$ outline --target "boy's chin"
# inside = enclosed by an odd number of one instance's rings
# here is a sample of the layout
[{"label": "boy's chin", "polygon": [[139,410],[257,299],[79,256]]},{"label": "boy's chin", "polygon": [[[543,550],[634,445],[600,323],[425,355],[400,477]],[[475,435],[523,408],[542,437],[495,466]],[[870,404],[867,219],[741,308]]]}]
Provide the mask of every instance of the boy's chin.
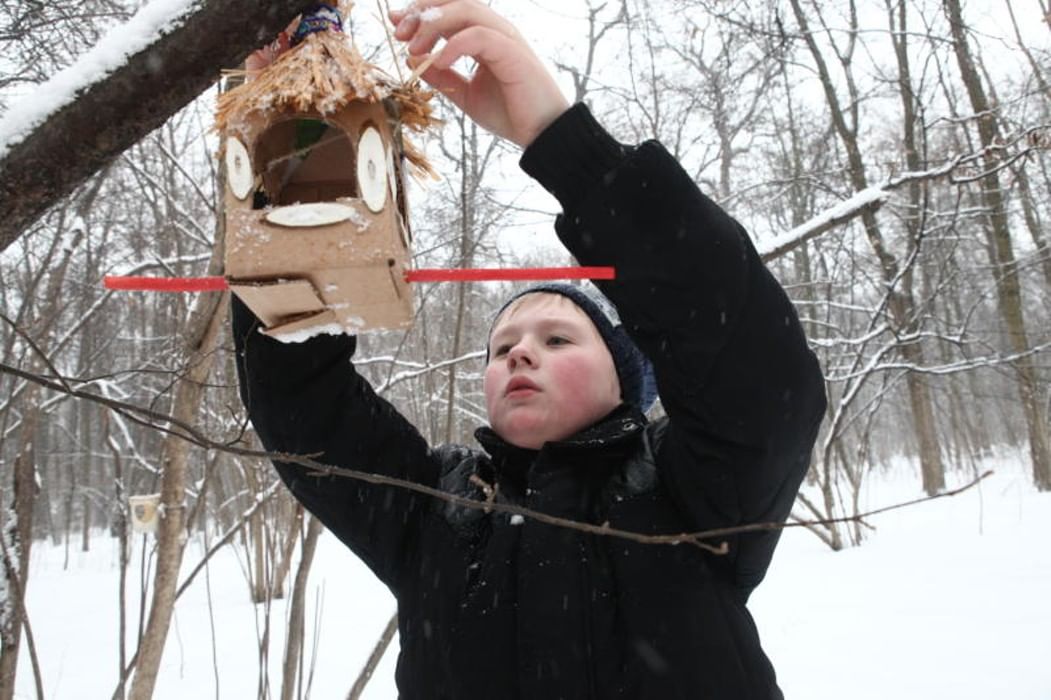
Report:
[{"label": "boy's chin", "polygon": [[547,442],[560,439],[561,435],[554,435],[552,431],[540,422],[527,420],[513,420],[501,425],[493,425],[494,430],[503,440],[512,445],[520,448],[538,450]]}]

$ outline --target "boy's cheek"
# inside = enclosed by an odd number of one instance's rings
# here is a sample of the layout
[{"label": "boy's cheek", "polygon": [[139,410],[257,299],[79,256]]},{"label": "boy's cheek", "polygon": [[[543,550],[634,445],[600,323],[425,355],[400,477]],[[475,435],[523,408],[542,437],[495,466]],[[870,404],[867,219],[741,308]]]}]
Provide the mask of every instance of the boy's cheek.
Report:
[{"label": "boy's cheek", "polygon": [[491,425],[494,421],[494,413],[497,409],[496,403],[503,385],[501,375],[498,366],[490,363],[487,367],[483,375],[483,393],[485,400],[487,416]]}]

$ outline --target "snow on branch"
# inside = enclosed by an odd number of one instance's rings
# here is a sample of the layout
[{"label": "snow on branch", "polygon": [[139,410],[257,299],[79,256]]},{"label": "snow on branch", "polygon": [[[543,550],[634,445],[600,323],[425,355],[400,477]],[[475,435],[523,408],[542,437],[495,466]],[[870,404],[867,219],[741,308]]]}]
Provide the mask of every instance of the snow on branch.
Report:
[{"label": "snow on branch", "polygon": [[0,252],[50,207],[212,85],[223,68],[238,65],[247,54],[273,37],[310,4],[310,0],[274,0],[265,4],[246,0],[152,0],[125,24],[109,32],[98,44],[11,109],[0,124]]},{"label": "snow on branch", "polygon": [[764,262],[777,258],[796,248],[804,242],[853,219],[867,210],[876,211],[890,195],[884,184],[863,189],[847,199],[761,246],[758,251]]},{"label": "snow on branch", "polygon": [[[758,251],[763,261],[768,262],[789,252],[803,243],[847,222],[868,211],[876,211],[891,195],[892,191],[910,183],[948,177],[952,185],[963,185],[980,179],[994,172],[1009,166],[1035,149],[1047,148],[1051,127],[1046,124],[1040,124],[1014,134],[993,149],[1000,152],[1000,163],[991,170],[977,166],[982,158],[986,155],[984,150],[973,153],[960,154],[938,166],[921,171],[904,172],[888,178],[881,183],[864,189],[805,222],[758,247]],[[1011,150],[1021,143],[1023,148]]]},{"label": "snow on branch", "polygon": [[77,58],[74,63],[57,73],[44,83],[33,88],[32,92],[16,102],[6,113],[0,124],[0,158],[4,158],[10,149],[62,108],[73,102],[81,94],[125,64],[129,58],[182,25],[190,14],[200,9],[200,0],[154,0],[140,9],[128,22],[107,32],[94,47]]}]

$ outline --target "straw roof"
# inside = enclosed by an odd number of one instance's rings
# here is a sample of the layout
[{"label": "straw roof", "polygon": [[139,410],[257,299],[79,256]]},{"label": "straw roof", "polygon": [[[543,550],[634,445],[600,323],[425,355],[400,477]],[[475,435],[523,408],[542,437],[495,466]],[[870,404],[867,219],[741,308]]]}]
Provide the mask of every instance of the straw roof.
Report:
[{"label": "straw roof", "polygon": [[[225,132],[255,116],[289,111],[325,115],[335,113],[353,101],[378,102],[388,99],[395,104],[400,123],[418,134],[439,123],[430,104],[433,92],[422,87],[418,80],[405,84],[399,84],[363,58],[351,41],[342,32],[322,31],[307,36],[300,44],[284,53],[264,69],[251,75],[243,84],[219,96],[216,117],[216,130]],[[434,176],[433,170],[420,150],[403,138],[403,149],[406,157],[419,173]]]}]

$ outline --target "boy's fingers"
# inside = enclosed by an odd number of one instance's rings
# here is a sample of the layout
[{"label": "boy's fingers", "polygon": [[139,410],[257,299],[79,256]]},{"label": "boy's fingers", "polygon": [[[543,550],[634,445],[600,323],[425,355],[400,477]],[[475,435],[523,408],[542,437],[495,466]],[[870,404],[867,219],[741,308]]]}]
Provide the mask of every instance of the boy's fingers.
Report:
[{"label": "boy's fingers", "polygon": [[517,76],[508,74],[508,67],[524,65],[521,60],[514,60],[516,56],[515,49],[520,45],[507,42],[505,36],[495,30],[485,27],[471,26],[450,37],[439,53],[433,67],[444,70],[450,68],[454,62],[463,57],[469,56],[482,65],[486,66],[497,79],[502,81],[514,81]]},{"label": "boy's fingers", "polygon": [[438,7],[453,0],[435,0],[431,2],[410,2],[405,7],[398,9],[389,9],[388,16],[390,21],[396,25],[407,17],[418,16],[421,12],[429,7]]},{"label": "boy's fingers", "polygon": [[409,39],[415,34],[420,22],[420,15],[416,13],[405,15],[402,19],[395,21],[395,26],[394,37],[403,41]]},{"label": "boy's fingers", "polygon": [[[459,108],[463,109],[468,92],[468,81],[455,70],[437,68],[433,64],[420,74],[420,77],[436,90],[444,95]],[[411,68],[415,69],[428,59],[424,56],[409,57],[408,63]]]},{"label": "boy's fingers", "polygon": [[417,55],[430,52],[440,38],[449,38],[461,31],[473,27],[482,27],[494,30],[510,38],[520,40],[520,36],[512,25],[487,7],[473,0],[433,0],[424,7],[422,2],[419,7],[423,11],[410,13],[403,18],[396,29],[395,36],[402,40],[409,40],[408,51],[412,54]]}]

